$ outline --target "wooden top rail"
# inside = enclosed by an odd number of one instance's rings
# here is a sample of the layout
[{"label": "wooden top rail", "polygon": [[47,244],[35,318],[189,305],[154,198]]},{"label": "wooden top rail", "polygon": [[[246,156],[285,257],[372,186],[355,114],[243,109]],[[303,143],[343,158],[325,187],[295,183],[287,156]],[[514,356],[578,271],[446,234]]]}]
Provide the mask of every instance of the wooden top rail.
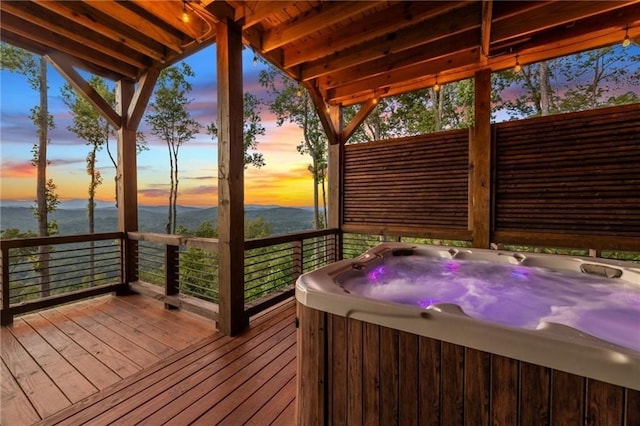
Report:
[{"label": "wooden top rail", "polygon": [[77,235],[57,236],[26,238],[14,239],[0,240],[0,248],[4,249],[32,247],[47,245],[55,245],[76,243],[107,240],[114,239],[121,239],[124,237],[124,233],[120,232],[113,232],[111,233],[87,234]]},{"label": "wooden top rail", "polygon": [[218,239],[197,237],[189,237],[169,234],[151,233],[130,232],[126,234],[130,240],[144,241],[171,246],[180,246],[197,249],[207,250],[217,252],[218,250]]},{"label": "wooden top rail", "polygon": [[246,240],[244,246],[245,250],[247,250],[268,247],[270,246],[312,238],[338,234],[339,230],[336,228],[327,228],[327,229],[308,231],[303,232],[286,234],[277,236],[268,237]]}]

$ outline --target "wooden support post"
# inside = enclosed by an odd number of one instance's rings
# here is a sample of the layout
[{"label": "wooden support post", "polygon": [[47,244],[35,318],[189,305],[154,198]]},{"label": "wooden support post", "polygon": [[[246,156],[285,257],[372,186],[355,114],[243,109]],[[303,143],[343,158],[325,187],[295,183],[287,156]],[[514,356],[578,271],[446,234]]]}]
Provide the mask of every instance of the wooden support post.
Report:
[{"label": "wooden support post", "polygon": [[137,255],[137,241],[130,240],[126,237],[126,233],[138,231],[137,191],[136,128],[130,125],[127,115],[135,89],[134,82],[127,80],[121,80],[117,83],[116,90],[117,113],[122,117],[122,123],[117,133],[118,137],[118,166],[116,178],[117,183],[118,226],[118,230],[125,233],[122,256],[123,260],[122,269],[122,280],[127,286],[121,293],[127,293],[128,289],[128,283],[138,280]]},{"label": "wooden support post", "polygon": [[218,188],[219,280],[219,317],[218,328],[223,334],[234,335],[248,326],[248,319],[244,310],[244,184],[243,115],[242,54],[242,37],[241,28],[228,18],[217,24],[217,51],[218,115],[219,130],[218,137]]},{"label": "wooden support post", "polygon": [[489,248],[490,244],[491,222],[491,194],[492,190],[491,173],[491,157],[492,153],[491,128],[491,69],[484,69],[475,74],[475,124],[470,134],[470,185],[469,189],[470,201],[469,217],[473,236],[473,247]]},{"label": "wooden support post", "polygon": [[[343,257],[341,224],[342,226],[342,191],[344,141],[340,140],[338,144],[330,144],[328,148],[328,225],[329,228],[337,228],[339,231],[334,240],[333,261],[337,261]],[[337,129],[338,134],[342,134],[342,127],[341,110],[339,106],[330,106],[329,115],[335,129]]]}]

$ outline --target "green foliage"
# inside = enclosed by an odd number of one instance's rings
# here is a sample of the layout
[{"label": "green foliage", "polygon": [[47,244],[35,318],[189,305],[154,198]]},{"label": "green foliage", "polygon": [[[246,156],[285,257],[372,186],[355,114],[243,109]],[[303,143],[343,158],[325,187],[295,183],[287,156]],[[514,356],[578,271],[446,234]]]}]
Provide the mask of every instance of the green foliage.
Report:
[{"label": "green foliage", "polygon": [[273,234],[273,229],[270,223],[268,223],[263,217],[259,217],[253,220],[245,220],[245,239],[250,239],[257,238],[266,237]]},{"label": "green foliage", "polygon": [[183,61],[180,65],[176,65],[163,69],[157,81],[153,99],[148,106],[151,112],[146,115],[145,120],[151,129],[151,133],[167,143],[169,157],[170,179],[169,210],[168,214],[167,233],[175,233],[177,224],[177,201],[179,180],[178,167],[179,150],[182,145],[196,136],[201,126],[191,115],[187,108],[194,99],[187,98],[192,89],[192,84],[186,79],[195,75],[191,68]]},{"label": "green foliage", "polygon": [[[640,55],[633,55],[618,47],[609,47],[584,52],[561,58],[522,66],[521,73],[516,73],[512,70],[506,70],[494,75],[494,86],[500,95],[507,88],[521,87],[525,90],[513,100],[502,96],[497,106],[507,112],[511,119],[586,110],[609,106],[638,102],[639,98],[637,90],[640,86],[640,75],[636,72],[640,59]],[[633,88],[624,91],[623,88]]]},{"label": "green foliage", "polygon": [[[263,153],[257,152],[258,142],[257,137],[266,135],[265,127],[262,124],[260,116],[260,101],[256,96],[249,93],[244,93],[243,100],[243,107],[244,123],[243,132],[244,154],[244,160],[245,168],[252,166],[259,168],[265,165]],[[207,133],[212,136],[212,139],[216,140],[218,136],[218,129],[214,120],[207,128]]]},{"label": "green foliage", "polygon": [[26,77],[33,90],[38,91],[40,90],[40,79],[38,69],[38,59],[35,55],[23,49],[1,42],[0,43],[0,69],[6,70],[23,75]]},{"label": "green foliage", "polygon": [[[420,90],[382,99],[360,128],[354,134],[348,142],[355,143],[432,133],[437,131],[450,129],[467,128],[473,125],[474,113],[474,81],[469,79],[444,85],[437,92],[432,88]],[[345,122],[349,122],[357,114],[358,108],[354,106],[343,109]]]}]

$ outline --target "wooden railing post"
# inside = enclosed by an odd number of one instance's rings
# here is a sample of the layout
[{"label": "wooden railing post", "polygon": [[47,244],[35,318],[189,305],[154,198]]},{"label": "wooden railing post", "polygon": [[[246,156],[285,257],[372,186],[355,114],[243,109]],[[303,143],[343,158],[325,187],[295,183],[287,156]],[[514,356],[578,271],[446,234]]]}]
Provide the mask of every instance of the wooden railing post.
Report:
[{"label": "wooden railing post", "polygon": [[[171,296],[179,293],[179,254],[180,248],[179,246],[167,245],[165,249],[165,296]],[[165,308],[170,309],[176,307],[165,302]]]},{"label": "wooden railing post", "polygon": [[2,281],[2,307],[0,313],[0,325],[4,326],[12,323],[13,319],[13,315],[10,309],[10,293],[9,258],[9,248],[5,247],[1,247],[0,254],[1,277]]}]

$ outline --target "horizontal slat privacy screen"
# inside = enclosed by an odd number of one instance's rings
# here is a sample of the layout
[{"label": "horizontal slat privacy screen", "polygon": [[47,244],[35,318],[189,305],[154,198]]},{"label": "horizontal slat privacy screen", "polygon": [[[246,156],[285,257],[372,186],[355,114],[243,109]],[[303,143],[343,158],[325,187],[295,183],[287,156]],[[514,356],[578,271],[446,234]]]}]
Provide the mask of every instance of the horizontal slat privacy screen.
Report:
[{"label": "horizontal slat privacy screen", "polygon": [[427,229],[453,229],[468,230],[468,138],[469,130],[465,129],[406,138],[380,141],[345,146],[344,159],[344,208],[343,224],[348,225],[360,225],[384,228],[389,227],[405,227]]},{"label": "horizontal slat privacy screen", "polygon": [[640,236],[640,104],[503,123],[495,125],[495,231],[529,231],[554,232],[585,235]]}]

